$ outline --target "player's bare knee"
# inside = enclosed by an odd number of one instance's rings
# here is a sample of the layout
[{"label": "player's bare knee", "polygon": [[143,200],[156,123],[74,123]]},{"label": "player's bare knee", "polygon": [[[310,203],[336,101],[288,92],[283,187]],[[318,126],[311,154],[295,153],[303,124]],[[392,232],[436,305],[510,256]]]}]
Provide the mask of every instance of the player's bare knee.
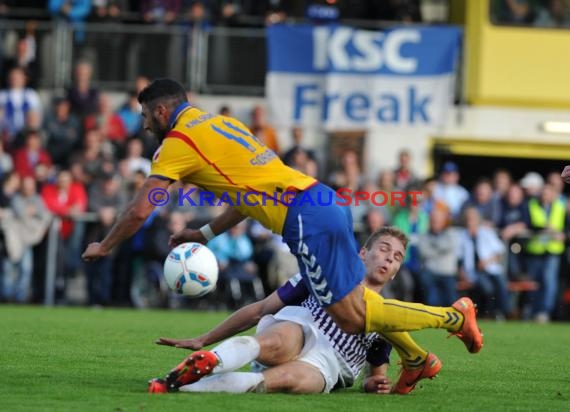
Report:
[{"label": "player's bare knee", "polygon": [[267,392],[293,392],[297,385],[295,376],[291,372],[285,371],[281,371],[277,374],[265,372],[263,374],[265,377],[265,384]]},{"label": "player's bare knee", "polygon": [[281,334],[277,333],[269,333],[257,336],[257,339],[260,345],[260,357],[269,357],[273,356],[281,351],[283,347],[283,340]]},{"label": "player's bare knee", "polygon": [[298,381],[297,377],[293,374],[289,372],[284,372],[282,378],[283,386],[290,392],[295,392],[296,389],[298,389]]},{"label": "player's bare knee", "polygon": [[281,322],[263,333],[257,336],[258,341],[260,344],[260,354],[257,360],[262,363],[269,366],[283,363],[294,359],[300,352],[304,343],[303,334],[303,329],[297,324],[290,322]]},{"label": "player's bare knee", "polygon": [[258,341],[260,344],[260,353],[257,359],[261,363],[269,366],[273,365],[277,365],[291,360],[294,356],[286,341],[286,337],[280,333],[272,333],[264,335],[258,337]]},{"label": "player's bare knee", "polygon": [[314,375],[305,376],[298,373],[287,371],[281,371],[278,381],[280,384],[281,391],[295,394],[318,393],[322,391],[324,387],[324,382],[321,382],[322,379],[315,379]]}]

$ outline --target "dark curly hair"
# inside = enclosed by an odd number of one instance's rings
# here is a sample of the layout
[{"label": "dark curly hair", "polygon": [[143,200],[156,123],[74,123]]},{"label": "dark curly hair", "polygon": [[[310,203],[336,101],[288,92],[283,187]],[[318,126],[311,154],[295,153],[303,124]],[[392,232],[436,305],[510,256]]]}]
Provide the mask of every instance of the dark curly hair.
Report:
[{"label": "dark curly hair", "polygon": [[188,101],[186,90],[183,85],[172,79],[163,78],[161,79],[157,79],[152,82],[139,93],[138,98],[138,102],[141,104],[145,104],[151,109],[158,103],[166,104],[172,107],[176,107],[180,104]]}]

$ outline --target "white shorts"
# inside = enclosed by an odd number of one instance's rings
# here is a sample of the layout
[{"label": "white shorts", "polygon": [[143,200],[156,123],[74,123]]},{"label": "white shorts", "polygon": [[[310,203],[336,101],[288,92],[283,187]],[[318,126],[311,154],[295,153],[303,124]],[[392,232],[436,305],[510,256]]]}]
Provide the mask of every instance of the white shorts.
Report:
[{"label": "white shorts", "polygon": [[[344,381],[341,376],[341,368],[335,352],[330,343],[323,333],[319,331],[315,325],[310,311],[306,308],[294,306],[287,306],[274,315],[266,315],[259,322],[256,330],[256,334],[260,334],[269,327],[279,322],[288,321],[298,324],[302,327],[305,339],[303,348],[296,360],[307,363],[317,368],[322,375],[325,381],[325,387],[322,393],[329,393],[334,387],[344,386]],[[257,372],[267,368],[256,361],[252,366]]]}]

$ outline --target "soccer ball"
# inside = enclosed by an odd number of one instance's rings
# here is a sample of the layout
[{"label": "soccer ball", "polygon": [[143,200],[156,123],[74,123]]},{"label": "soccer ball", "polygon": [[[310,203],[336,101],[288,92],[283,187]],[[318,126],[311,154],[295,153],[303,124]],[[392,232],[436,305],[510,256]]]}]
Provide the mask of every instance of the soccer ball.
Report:
[{"label": "soccer ball", "polygon": [[164,263],[164,277],[169,288],[176,293],[195,298],[203,296],[214,290],[218,279],[218,274],[219,270],[216,258],[212,251],[202,244],[190,242],[181,244],[174,248],[169,254]]}]

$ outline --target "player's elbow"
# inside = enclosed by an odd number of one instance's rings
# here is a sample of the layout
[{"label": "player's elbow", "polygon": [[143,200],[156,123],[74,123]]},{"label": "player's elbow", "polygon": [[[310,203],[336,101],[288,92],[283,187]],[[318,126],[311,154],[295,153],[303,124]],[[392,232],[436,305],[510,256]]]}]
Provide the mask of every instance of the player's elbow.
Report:
[{"label": "player's elbow", "polygon": [[257,315],[259,315],[259,319],[266,315],[271,315],[276,313],[285,306],[278,294],[276,291],[271,294],[260,301],[256,302],[252,305],[255,309]]},{"label": "player's elbow", "polygon": [[262,302],[254,302],[238,310],[235,315],[239,314],[240,318],[244,320],[243,326],[247,328],[257,325],[261,319],[265,314],[263,311],[263,307]]},{"label": "player's elbow", "polygon": [[254,311],[251,315],[250,320],[251,318],[251,323],[252,325],[256,325],[260,322],[261,318],[265,315],[260,311]]},{"label": "player's elbow", "polygon": [[250,317],[252,325],[256,325],[260,322],[263,317],[269,314],[273,314],[275,312],[266,311],[262,303],[263,302],[257,302],[251,305],[254,306],[251,308]]}]

